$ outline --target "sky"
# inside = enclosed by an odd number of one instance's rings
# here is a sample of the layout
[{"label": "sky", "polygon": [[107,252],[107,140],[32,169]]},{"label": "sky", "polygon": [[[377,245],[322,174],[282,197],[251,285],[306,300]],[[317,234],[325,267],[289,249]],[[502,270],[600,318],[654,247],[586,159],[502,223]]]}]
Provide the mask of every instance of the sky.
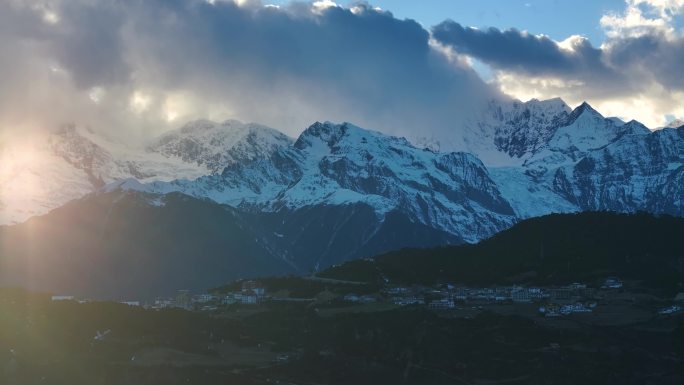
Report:
[{"label": "sky", "polygon": [[0,10],[0,136],[48,129],[70,122],[138,142],[194,119],[236,119],[266,124],[295,137],[314,121],[346,121],[392,134],[408,136],[454,136],[489,102],[561,97],[572,107],[586,100],[604,115],[639,120],[654,129],[684,115],[684,31],[682,27],[684,0],[544,0],[417,1],[381,0],[370,2],[223,0],[2,0]]},{"label": "sky", "polygon": [[[556,40],[562,40],[574,34],[580,34],[587,37],[595,44],[600,44],[605,36],[598,20],[605,14],[611,12],[619,12],[625,9],[625,0],[596,0],[588,1],[566,0],[445,0],[380,0],[371,2],[373,5],[392,12],[395,17],[402,19],[408,18],[415,20],[427,28],[438,24],[447,19],[453,19],[464,25],[481,28],[495,27],[501,29],[517,28],[526,30],[534,34],[545,34]],[[287,4],[289,0],[270,1],[271,4]],[[341,5],[350,6],[354,1],[338,1]]]}]

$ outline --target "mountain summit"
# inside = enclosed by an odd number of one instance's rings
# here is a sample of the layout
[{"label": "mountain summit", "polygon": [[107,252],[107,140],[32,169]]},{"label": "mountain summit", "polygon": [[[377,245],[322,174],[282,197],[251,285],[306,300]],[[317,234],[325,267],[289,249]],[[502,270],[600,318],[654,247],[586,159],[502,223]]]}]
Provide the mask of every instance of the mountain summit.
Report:
[{"label": "mountain summit", "polygon": [[[68,126],[49,135],[35,149],[37,162],[15,156],[4,169],[0,211],[4,224],[22,221],[86,196],[70,205],[72,211],[94,199],[115,209],[118,194],[128,192],[135,205],[166,208],[165,215],[184,212],[167,205],[171,196],[212,203],[204,209],[222,212],[215,217],[239,227],[257,242],[265,259],[274,258],[293,271],[302,272],[403,247],[419,247],[478,242],[526,218],[555,213],[603,210],[630,212],[638,210],[684,216],[684,127],[651,131],[639,122],[605,118],[586,102],[571,110],[562,100],[490,103],[482,113],[482,119],[464,127],[452,143],[418,147],[408,140],[355,126],[350,123],[315,122],[294,140],[266,126],[230,121],[219,123],[197,120],[151,141],[145,148],[131,149],[80,127]],[[461,146],[469,151],[446,151]],[[51,224],[51,214],[40,221]],[[74,226],[74,233],[88,227]]]}]

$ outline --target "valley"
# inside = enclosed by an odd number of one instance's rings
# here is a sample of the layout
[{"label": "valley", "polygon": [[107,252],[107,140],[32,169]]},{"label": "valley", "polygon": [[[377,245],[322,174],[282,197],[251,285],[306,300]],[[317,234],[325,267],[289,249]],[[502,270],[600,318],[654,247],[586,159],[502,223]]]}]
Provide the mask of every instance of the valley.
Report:
[{"label": "valley", "polygon": [[[119,298],[122,303],[0,288],[0,377],[7,385],[60,384],[253,384],[375,384],[379,383],[466,384],[519,383],[590,384],[679,384],[684,378],[684,302],[683,244],[672,234],[681,234],[684,224],[682,218],[602,213],[554,215],[528,220],[480,244],[438,249],[410,249],[334,266],[313,276],[265,276],[257,280],[240,279],[214,287],[207,292],[180,290],[175,296],[150,299],[135,297]],[[490,259],[504,256],[508,263],[493,264]]]}]

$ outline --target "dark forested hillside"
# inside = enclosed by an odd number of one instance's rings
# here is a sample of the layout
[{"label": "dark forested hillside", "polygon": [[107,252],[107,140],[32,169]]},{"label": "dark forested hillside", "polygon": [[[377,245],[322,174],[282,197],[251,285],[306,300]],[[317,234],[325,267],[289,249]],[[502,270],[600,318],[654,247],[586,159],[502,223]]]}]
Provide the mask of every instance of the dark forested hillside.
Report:
[{"label": "dark forested hillside", "polygon": [[608,275],[617,275],[623,278],[642,281],[647,286],[675,290],[684,283],[684,219],[667,216],[656,217],[648,214],[619,214],[604,212],[553,215],[527,220],[478,244],[430,249],[407,249],[385,254],[371,260],[356,261],[331,268],[320,276],[353,280],[387,279],[403,283],[423,283],[448,282],[472,284],[489,283],[566,283],[578,280],[595,280]]}]

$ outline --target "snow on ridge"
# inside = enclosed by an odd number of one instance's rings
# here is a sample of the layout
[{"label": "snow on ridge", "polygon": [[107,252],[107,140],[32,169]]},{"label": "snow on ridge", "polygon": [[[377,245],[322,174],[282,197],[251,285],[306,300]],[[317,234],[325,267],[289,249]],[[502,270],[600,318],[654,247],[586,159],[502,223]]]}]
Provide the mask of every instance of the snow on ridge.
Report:
[{"label": "snow on ridge", "polygon": [[[631,178],[629,183],[654,183],[662,189],[677,194],[677,186],[664,184],[681,177],[681,132],[670,128],[653,133],[637,121],[623,122],[602,116],[585,102],[572,111],[560,98],[546,101],[510,102],[492,101],[482,113],[481,119],[463,127],[463,135],[451,142],[425,137],[422,143],[369,130],[348,123],[316,122],[294,140],[268,127],[231,120],[221,123],[200,119],[161,136],[143,151],[126,148],[79,127],[55,136],[50,159],[59,172],[37,174],[48,182],[52,180],[70,185],[59,198],[51,199],[48,191],[41,191],[41,198],[0,202],[0,221],[7,223],[38,214],[105,186],[102,191],[132,190],[159,195],[178,192],[232,206],[269,211],[316,205],[352,205],[361,203],[373,207],[379,217],[394,210],[401,211],[410,219],[475,241],[520,219],[555,212],[575,212],[587,207],[603,208],[601,198],[591,193],[602,189],[600,175],[586,174],[593,168],[612,175],[611,191],[603,191],[610,207],[618,207],[622,194],[637,202],[645,202],[646,188],[619,184],[620,175],[609,170],[621,170]],[[8,220],[6,212],[10,205],[34,208]]]},{"label": "snow on ridge", "polygon": [[218,123],[207,120],[198,120],[187,123],[179,129],[163,134],[147,146],[148,151],[161,154],[169,158],[176,158],[181,159],[185,162],[205,166],[213,173],[219,173],[227,166],[233,163],[255,158],[276,151],[280,148],[290,146],[293,140],[284,134],[274,129],[259,124],[251,123],[246,124],[236,120],[227,120],[222,123]]},{"label": "snow on ridge", "polygon": [[[158,190],[165,183],[185,183],[220,170],[224,159],[217,159],[214,164],[217,168],[213,170],[204,163],[166,155],[149,149],[133,148],[87,128],[71,124],[33,137],[28,150],[24,144],[8,143],[2,154],[12,160],[3,162],[5,166],[0,177],[0,224],[20,223],[33,216],[41,215],[74,199],[82,197],[103,187],[107,189],[120,184],[126,188],[144,190],[151,186]],[[243,124],[236,121],[226,121],[213,133],[220,138],[232,129],[238,127],[244,135],[216,150],[214,154],[232,151],[230,160],[260,157],[260,151],[273,151],[281,146],[286,146],[292,143],[291,139],[275,130],[255,124]],[[216,143],[208,132],[202,138],[212,145]],[[33,155],[29,158],[21,154],[28,152]]]},{"label": "snow on ridge", "polygon": [[[379,218],[394,210],[401,211],[413,220],[455,234],[462,234],[465,239],[475,241],[472,234],[491,234],[495,229],[512,223],[513,213],[500,195],[482,163],[474,155],[461,153],[446,154],[427,151],[415,147],[403,138],[393,137],[347,123],[337,124],[327,122],[311,125],[294,144],[260,160],[241,163],[238,167],[228,167],[219,175],[208,175],[193,181],[156,182],[143,185],[127,184],[123,187],[161,194],[176,191],[233,206],[254,205],[265,211],[286,209],[293,210],[307,206],[364,204],[373,207]],[[477,191],[482,195],[480,200],[470,200],[468,191]],[[283,170],[290,172],[289,177],[280,177]]]}]

